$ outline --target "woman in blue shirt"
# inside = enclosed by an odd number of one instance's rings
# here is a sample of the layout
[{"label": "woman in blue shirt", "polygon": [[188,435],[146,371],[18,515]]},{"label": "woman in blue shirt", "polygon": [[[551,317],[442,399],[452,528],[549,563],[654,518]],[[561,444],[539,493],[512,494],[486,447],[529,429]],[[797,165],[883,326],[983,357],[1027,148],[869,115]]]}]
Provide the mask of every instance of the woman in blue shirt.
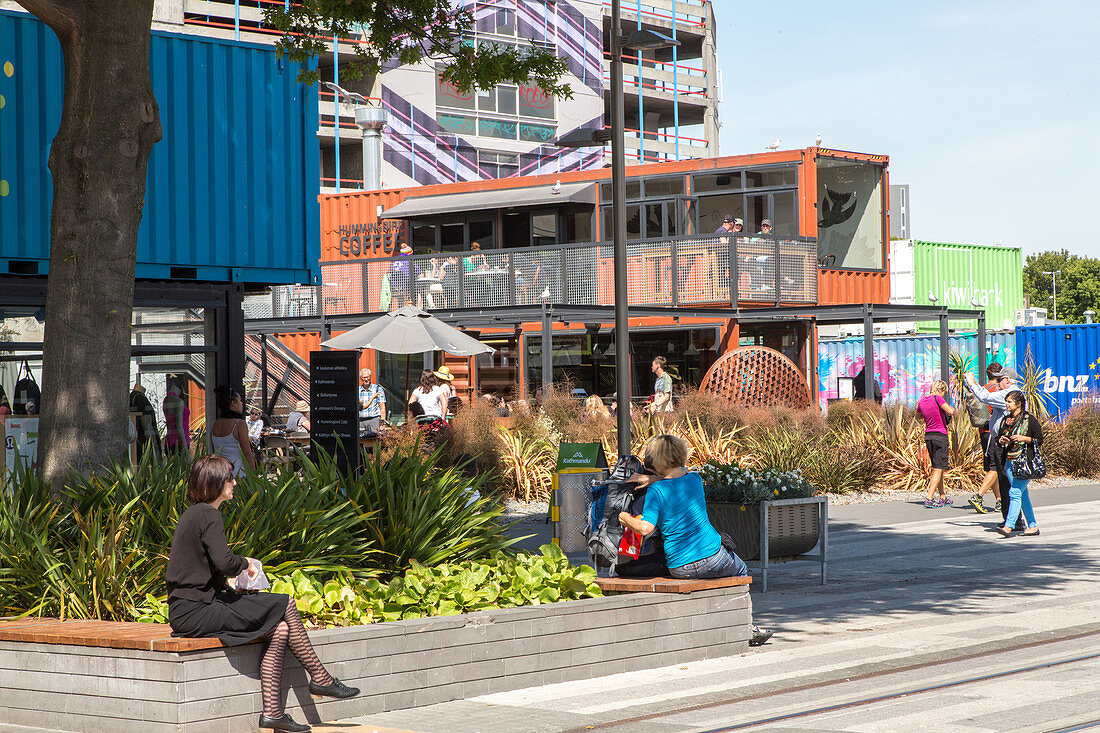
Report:
[{"label": "woman in blue shirt", "polygon": [[644,453],[658,476],[635,474],[630,480],[648,488],[642,515],[637,517],[623,511],[619,517],[621,524],[645,537],[659,527],[662,536],[670,575],[684,579],[728,577],[749,575],[746,565],[740,558],[723,548],[721,537],[709,521],[702,480],[697,473],[688,472],[685,466],[690,448],[682,438],[666,434],[655,437],[648,442]]},{"label": "woman in blue shirt", "polygon": [[[648,486],[642,515],[634,516],[627,512],[621,512],[619,518],[622,525],[644,536],[659,528],[662,535],[669,573],[673,578],[696,579],[748,576],[750,572],[742,559],[722,546],[722,539],[709,520],[702,480],[697,473],[687,471],[685,467],[689,454],[689,447],[684,439],[667,434],[654,437],[646,444],[645,453],[647,463],[657,475],[634,474],[629,480],[643,487]],[[774,632],[752,624],[749,646],[761,646],[772,636]]]}]

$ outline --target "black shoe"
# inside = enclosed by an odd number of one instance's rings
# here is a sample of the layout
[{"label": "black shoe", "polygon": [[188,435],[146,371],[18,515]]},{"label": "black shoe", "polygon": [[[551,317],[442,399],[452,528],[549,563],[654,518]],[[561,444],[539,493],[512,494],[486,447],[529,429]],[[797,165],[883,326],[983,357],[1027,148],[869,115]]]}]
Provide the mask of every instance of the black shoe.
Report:
[{"label": "black shoe", "polygon": [[338,679],[333,676],[333,681],[328,685],[319,685],[311,681],[309,684],[310,694],[317,696],[324,696],[343,699],[357,696],[361,691],[357,688],[347,686]]},{"label": "black shoe", "polygon": [[753,625],[749,642],[749,646],[761,646],[771,638],[774,632],[757,626]]},{"label": "black shoe", "polygon": [[287,733],[309,733],[312,729],[310,725],[296,723],[289,715],[284,712],[280,717],[274,718],[261,714],[259,720],[259,728],[266,728]]}]

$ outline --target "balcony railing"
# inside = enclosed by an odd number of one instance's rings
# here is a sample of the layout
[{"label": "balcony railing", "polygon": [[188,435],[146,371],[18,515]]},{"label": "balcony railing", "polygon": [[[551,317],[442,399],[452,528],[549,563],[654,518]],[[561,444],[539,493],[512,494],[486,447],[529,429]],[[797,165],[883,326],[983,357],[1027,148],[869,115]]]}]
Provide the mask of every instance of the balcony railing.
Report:
[{"label": "balcony railing", "polygon": [[[328,316],[388,311],[407,302],[427,309],[496,308],[540,304],[544,297],[553,304],[613,306],[613,245],[608,242],[475,252],[447,252],[322,264],[322,285],[318,287],[279,287],[269,297],[254,296],[246,306],[249,317],[317,316],[321,307]],[[766,236],[703,236],[634,241],[627,245],[628,292],[630,305],[678,307],[754,303],[776,305],[817,304],[817,242],[812,239]]]}]

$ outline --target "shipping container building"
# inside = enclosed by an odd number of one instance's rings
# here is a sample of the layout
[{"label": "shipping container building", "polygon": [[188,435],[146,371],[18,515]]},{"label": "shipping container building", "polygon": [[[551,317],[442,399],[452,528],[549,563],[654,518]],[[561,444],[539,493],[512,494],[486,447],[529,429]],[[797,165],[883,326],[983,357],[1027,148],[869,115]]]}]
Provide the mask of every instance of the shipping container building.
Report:
[{"label": "shipping container building", "polygon": [[[873,363],[874,375],[880,386],[884,405],[902,404],[914,407],[919,398],[927,394],[932,382],[941,378],[941,351],[938,337],[930,335],[908,335],[904,336],[875,336],[873,343]],[[865,366],[864,340],[859,338],[821,339],[818,352],[819,404],[824,409],[839,396],[838,379],[856,377]],[[1011,331],[986,334],[984,347],[988,363],[995,362],[1017,369],[1016,337]],[[969,361],[971,373],[984,383],[979,367],[977,333],[953,333],[949,340],[949,350]]]},{"label": "shipping container building", "polygon": [[[316,141],[317,91],[296,82],[297,66],[278,61],[271,46],[154,32],[150,49],[151,76],[164,136],[154,145],[148,166],[145,204],[139,236],[136,276],[140,279],[271,284],[313,282],[319,256]],[[0,274],[47,275],[49,259],[49,229],[53,190],[47,158],[60,120],[63,91],[63,64],[60,46],[53,31],[29,14],[0,10],[0,93],[5,101],[0,111],[0,176],[5,182],[0,200]]]},{"label": "shipping container building", "polygon": [[1054,415],[1063,419],[1077,404],[1100,404],[1100,324],[1079,324],[1024,327],[1016,329],[1016,347],[1021,370],[1031,364],[1037,373],[1037,385],[1044,397],[1045,406]]},{"label": "shipping container building", "polygon": [[[638,397],[651,388],[650,360],[661,353],[695,384],[720,355],[740,345],[768,345],[791,357],[806,376],[813,395],[817,388],[817,350],[814,308],[888,303],[890,298],[887,247],[887,157],[809,147],[799,150],[627,167],[628,288],[631,302],[632,391]],[[351,314],[377,314],[409,301],[464,322],[499,350],[494,356],[448,365],[462,376],[459,386],[470,391],[529,391],[541,382],[541,325],[537,307],[545,294],[547,302],[571,309],[571,319],[557,314],[552,325],[554,379],[567,378],[591,394],[614,391],[610,308],[613,302],[610,170],[602,170],[321,197],[322,287],[295,306],[290,293],[276,293],[255,308],[263,318],[326,316],[336,332]],[[413,282],[391,277],[400,240],[411,243]],[[801,309],[810,315],[756,319],[729,317],[732,309]],[[385,374],[404,370],[388,356],[377,354],[380,383],[390,386]],[[743,220],[742,233],[716,233],[726,216]],[[769,235],[762,232],[765,218],[774,225]],[[438,283],[429,273],[445,272]]]},{"label": "shipping container building", "polygon": [[[900,304],[937,305],[963,309],[977,308],[985,311],[987,328],[1009,331],[1015,327],[1015,312],[1023,307],[1022,267],[1023,261],[1021,248],[976,244],[946,243],[906,239],[890,241],[890,255],[891,303]],[[915,331],[932,331],[938,329],[938,324],[922,322],[911,325]],[[974,328],[974,323],[952,322],[952,328]]]},{"label": "shipping container building", "polygon": [[[156,390],[164,390],[163,373],[173,373],[197,395],[200,384],[241,384],[245,371],[242,301],[246,294],[273,285],[318,282],[319,212],[316,198],[319,164],[317,152],[318,100],[316,88],[297,84],[298,65],[277,60],[273,46],[153,30],[150,40],[150,72],[163,135],[149,157],[144,207],[137,245],[132,374],[159,374]],[[55,33],[27,12],[0,9],[0,326],[6,332],[40,334],[15,346],[0,344],[0,384],[11,376],[9,365],[28,358],[37,372],[41,351],[41,328],[27,322],[43,318],[50,251],[50,227],[53,187],[48,161],[61,114],[64,90],[63,57]]]}]

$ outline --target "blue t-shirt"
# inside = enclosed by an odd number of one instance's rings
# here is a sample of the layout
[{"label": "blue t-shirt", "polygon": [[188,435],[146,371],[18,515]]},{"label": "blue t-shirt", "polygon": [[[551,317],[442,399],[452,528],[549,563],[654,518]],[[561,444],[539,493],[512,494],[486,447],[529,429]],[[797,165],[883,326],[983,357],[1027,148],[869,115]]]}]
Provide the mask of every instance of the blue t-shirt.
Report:
[{"label": "blue t-shirt", "polygon": [[702,479],[698,474],[688,472],[683,477],[658,481],[648,488],[642,518],[657,527],[662,534],[668,567],[675,568],[705,559],[715,554],[721,548],[721,537],[711,524],[708,517]]}]

